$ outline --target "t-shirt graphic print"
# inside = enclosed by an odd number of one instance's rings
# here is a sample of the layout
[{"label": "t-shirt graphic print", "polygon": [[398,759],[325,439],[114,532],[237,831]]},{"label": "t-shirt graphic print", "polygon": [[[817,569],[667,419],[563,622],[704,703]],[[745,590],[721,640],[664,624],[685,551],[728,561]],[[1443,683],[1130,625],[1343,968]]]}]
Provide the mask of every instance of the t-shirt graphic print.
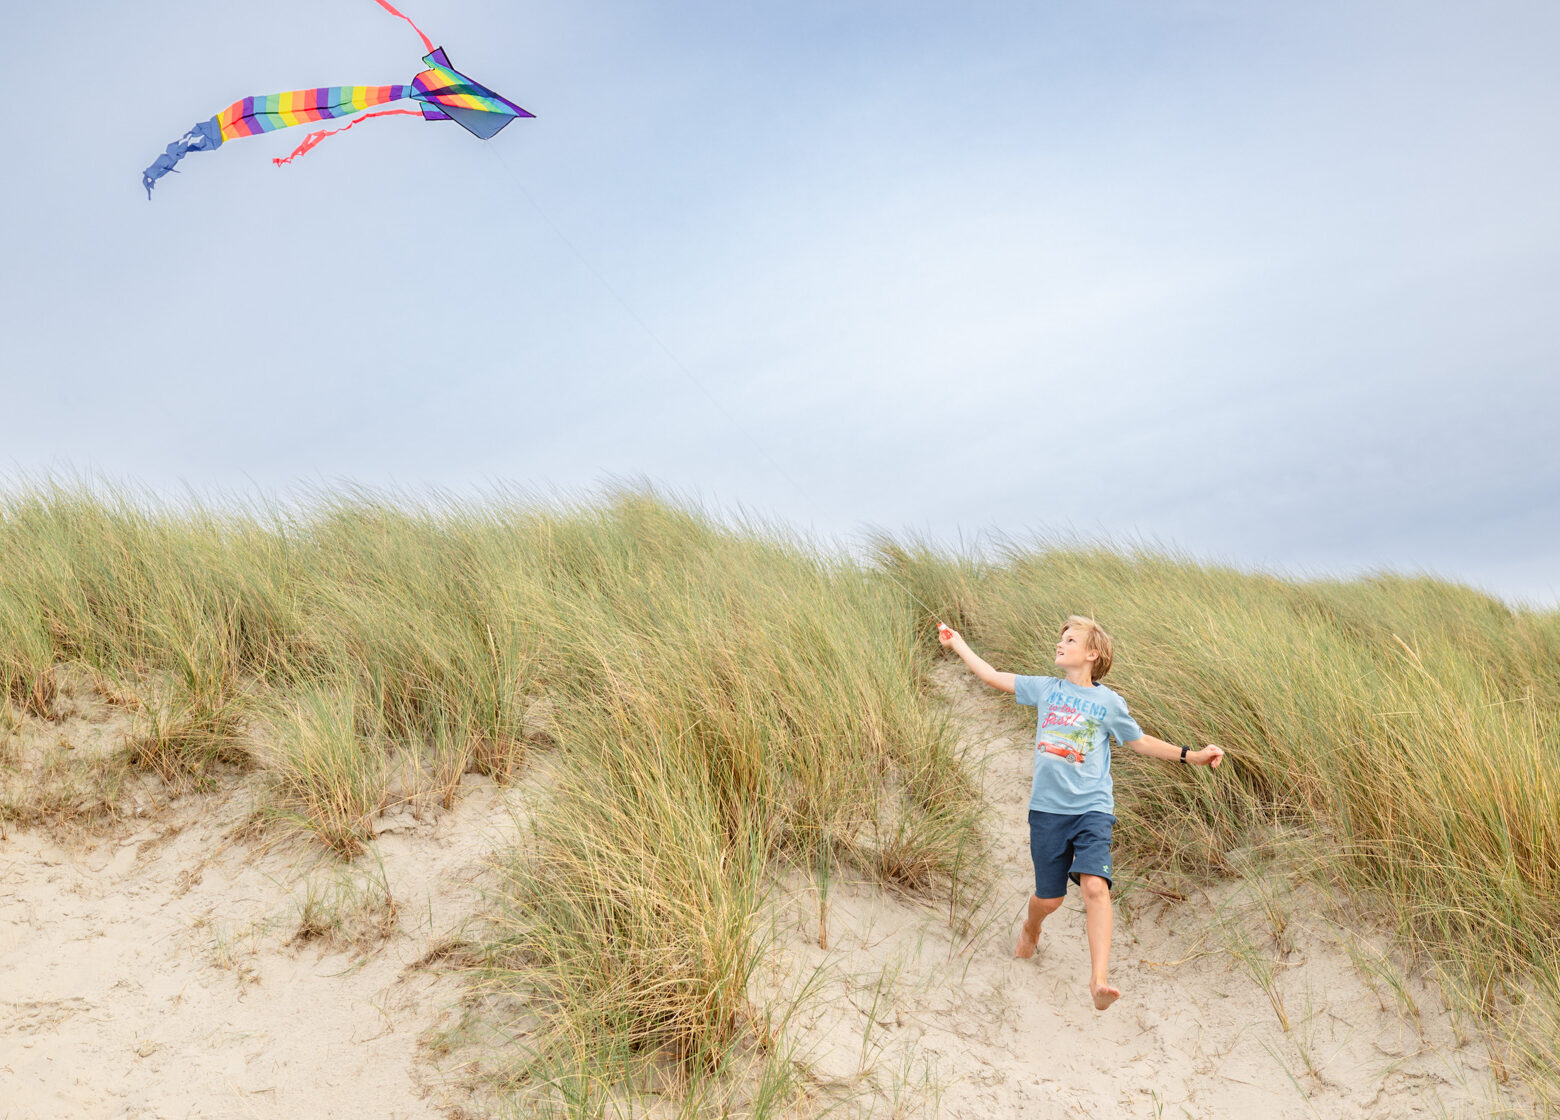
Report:
[{"label": "t-shirt graphic print", "polygon": [[[1076,708],[1063,703],[1052,702],[1041,721],[1037,741],[1037,749],[1081,766],[1094,745],[1102,724],[1103,707],[1098,714],[1091,713],[1086,716]],[[1102,707],[1096,704],[1089,707]]]},{"label": "t-shirt graphic print", "polygon": [[1109,769],[1111,740],[1121,743],[1134,741],[1143,735],[1120,696],[1104,685],[1080,686],[1055,677],[1017,676],[1015,682],[1015,702],[1037,708],[1038,714],[1030,808],[1038,811],[1070,815],[1096,811],[1113,814],[1113,786]]}]

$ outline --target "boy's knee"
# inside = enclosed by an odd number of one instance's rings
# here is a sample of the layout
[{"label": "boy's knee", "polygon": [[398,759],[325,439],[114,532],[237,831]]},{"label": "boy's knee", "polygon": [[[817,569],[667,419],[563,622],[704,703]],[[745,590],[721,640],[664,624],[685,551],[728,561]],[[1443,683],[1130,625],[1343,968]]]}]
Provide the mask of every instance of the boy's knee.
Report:
[{"label": "boy's knee", "polygon": [[1043,916],[1048,916],[1063,905],[1064,897],[1048,898],[1041,898],[1033,895],[1030,902],[1030,909],[1039,913]]},{"label": "boy's knee", "polygon": [[1084,874],[1079,876],[1079,884],[1080,892],[1087,903],[1109,899],[1109,884],[1104,878],[1097,876]]}]

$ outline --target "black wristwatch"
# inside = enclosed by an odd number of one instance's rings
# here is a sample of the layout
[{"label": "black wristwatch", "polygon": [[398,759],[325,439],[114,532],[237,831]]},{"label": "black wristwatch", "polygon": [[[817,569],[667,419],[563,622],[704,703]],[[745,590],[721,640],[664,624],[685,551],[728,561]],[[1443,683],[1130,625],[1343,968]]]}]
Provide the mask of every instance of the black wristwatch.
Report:
[{"label": "black wristwatch", "polygon": [[1187,765],[1187,754],[1191,747],[1185,746],[1180,746],[1180,762]]}]

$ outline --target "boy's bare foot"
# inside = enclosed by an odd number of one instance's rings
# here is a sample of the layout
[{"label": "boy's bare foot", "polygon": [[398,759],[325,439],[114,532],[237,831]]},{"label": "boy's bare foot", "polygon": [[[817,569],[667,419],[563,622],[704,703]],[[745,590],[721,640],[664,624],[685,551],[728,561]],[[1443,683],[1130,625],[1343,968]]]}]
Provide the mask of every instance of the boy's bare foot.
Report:
[{"label": "boy's bare foot", "polygon": [[1121,995],[1120,990],[1108,984],[1091,985],[1091,993],[1096,1010],[1101,1011],[1108,1009]]},{"label": "boy's bare foot", "polygon": [[1028,959],[1032,958],[1036,950],[1039,933],[1038,929],[1031,933],[1026,926],[1021,926],[1014,955],[1017,959]]}]

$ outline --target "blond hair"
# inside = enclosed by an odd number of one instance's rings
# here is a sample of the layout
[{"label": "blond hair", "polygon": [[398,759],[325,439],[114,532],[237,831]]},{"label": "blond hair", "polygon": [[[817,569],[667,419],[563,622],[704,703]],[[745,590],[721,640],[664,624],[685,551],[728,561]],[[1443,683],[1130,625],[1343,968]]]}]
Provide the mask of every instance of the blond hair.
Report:
[{"label": "blond hair", "polygon": [[1113,660],[1113,644],[1111,636],[1093,619],[1081,616],[1073,615],[1068,617],[1061,629],[1058,637],[1064,636],[1069,629],[1076,629],[1082,632],[1086,651],[1097,653],[1097,658],[1091,663],[1090,672],[1092,681],[1098,681],[1108,673]]}]

